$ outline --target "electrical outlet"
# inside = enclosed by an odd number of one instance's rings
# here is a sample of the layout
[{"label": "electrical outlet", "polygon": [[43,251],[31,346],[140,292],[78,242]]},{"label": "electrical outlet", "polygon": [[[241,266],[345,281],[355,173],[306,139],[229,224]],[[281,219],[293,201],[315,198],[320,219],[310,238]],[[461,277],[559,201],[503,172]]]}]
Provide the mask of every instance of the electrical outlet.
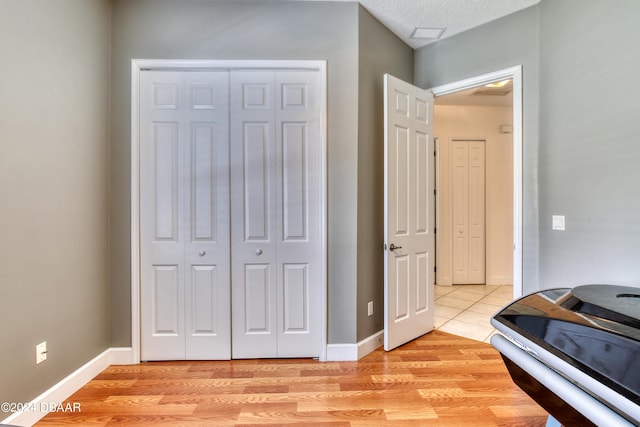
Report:
[{"label": "electrical outlet", "polygon": [[36,346],[36,364],[40,364],[41,363],[47,359],[47,345],[46,341],[41,343]]},{"label": "electrical outlet", "polygon": [[368,302],[368,316],[372,316],[373,314],[373,301],[369,301],[371,302]]},{"label": "electrical outlet", "polygon": [[565,216],[563,215],[552,215],[552,230],[563,231],[565,230]]}]

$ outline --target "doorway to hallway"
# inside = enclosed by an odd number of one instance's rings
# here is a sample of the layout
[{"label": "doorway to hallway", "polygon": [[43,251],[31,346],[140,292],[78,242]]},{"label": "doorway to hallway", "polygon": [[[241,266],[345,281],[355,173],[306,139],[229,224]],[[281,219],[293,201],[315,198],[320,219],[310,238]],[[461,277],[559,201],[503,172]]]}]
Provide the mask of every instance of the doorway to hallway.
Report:
[{"label": "doorway to hallway", "polygon": [[[452,222],[448,218],[451,202],[451,158],[448,154],[451,142],[459,139],[486,140],[486,219],[486,232],[487,285],[513,285],[513,297],[522,295],[522,82],[521,67],[517,66],[433,88],[436,106],[435,119],[438,157],[437,164],[437,283],[447,285],[453,284],[451,264],[453,232]],[[488,124],[484,128],[471,126],[474,122]],[[490,119],[498,110],[502,112],[494,119]]]},{"label": "doorway to hallway", "polygon": [[[521,66],[508,69],[434,88],[435,100],[435,122],[438,156],[437,189],[437,276],[435,314],[437,328],[453,327],[457,316],[466,316],[474,323],[479,325],[475,339],[486,339],[491,332],[490,315],[500,307],[477,303],[477,297],[485,298],[496,291],[492,303],[506,303],[522,294],[522,89]],[[469,257],[470,250],[453,251],[457,235],[461,230],[456,227],[457,219],[452,216],[452,172],[455,168],[455,156],[449,155],[458,140],[483,140],[485,148],[484,200],[485,258],[485,281],[474,281],[468,275],[454,278],[455,257]],[[476,188],[476,195],[483,193]]]}]

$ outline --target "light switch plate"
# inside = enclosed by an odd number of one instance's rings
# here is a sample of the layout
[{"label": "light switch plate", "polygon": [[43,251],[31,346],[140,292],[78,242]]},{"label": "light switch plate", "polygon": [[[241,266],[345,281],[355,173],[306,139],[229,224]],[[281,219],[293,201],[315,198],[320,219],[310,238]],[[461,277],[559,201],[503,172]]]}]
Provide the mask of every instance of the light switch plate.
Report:
[{"label": "light switch plate", "polygon": [[565,216],[563,215],[552,215],[552,230],[563,231],[565,230]]},{"label": "light switch plate", "polygon": [[46,341],[41,343],[36,346],[36,364],[40,364],[41,363],[47,359],[47,345]]}]

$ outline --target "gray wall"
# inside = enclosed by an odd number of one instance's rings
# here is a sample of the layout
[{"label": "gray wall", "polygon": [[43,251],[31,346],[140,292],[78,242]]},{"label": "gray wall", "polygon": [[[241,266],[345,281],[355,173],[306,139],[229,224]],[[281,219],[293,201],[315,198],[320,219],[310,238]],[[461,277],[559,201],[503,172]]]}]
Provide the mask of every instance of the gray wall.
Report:
[{"label": "gray wall", "polygon": [[[385,27],[361,6],[359,16],[359,87],[358,114],[359,118],[358,135],[358,185],[357,296],[357,340],[359,341],[378,332],[384,328],[384,254],[383,250],[384,236],[383,188],[384,146],[383,109],[383,74],[388,73],[409,82],[413,82],[413,50]],[[368,316],[367,306],[368,301],[374,301],[374,316]]]},{"label": "gray wall", "polygon": [[539,120],[538,113],[540,77],[539,72],[540,53],[539,48],[539,7],[535,6],[419,49],[415,53],[415,83],[420,87],[429,88],[518,65],[523,65],[523,220],[524,224],[523,237],[523,287],[525,293],[538,289],[538,180]]},{"label": "gray wall", "polygon": [[[637,212],[640,208],[640,119],[639,92],[634,81],[640,73],[640,56],[638,52],[640,4],[634,0],[622,0],[607,3],[596,0],[544,0],[538,5],[416,51],[416,80],[421,87],[430,87],[513,65],[524,64],[524,293],[544,288],[592,283],[607,283],[640,286],[640,223]],[[566,215],[566,232],[551,231],[551,218],[553,214]]]},{"label": "gray wall", "polygon": [[127,346],[131,344],[130,293],[130,64],[131,58],[256,59],[308,59],[328,61],[328,230],[329,343],[354,343],[356,338],[356,271],[358,114],[357,3],[327,2],[207,2],[196,0],[113,0],[112,86],[110,168],[110,210],[111,336],[112,346]]},{"label": "gray wall", "polygon": [[[355,3],[204,2],[196,0],[56,0],[3,0],[0,18],[0,94],[0,183],[0,236],[0,401],[26,401],[44,391],[109,346],[130,346],[130,59],[135,58],[324,59],[328,60],[329,340],[333,343],[352,343],[380,330],[382,322],[381,255],[381,178],[381,73],[388,72],[411,81],[411,51]],[[639,94],[633,83],[640,71],[638,50],[640,5],[636,0],[619,0],[610,4],[595,0],[543,0],[541,4],[414,52],[415,84],[431,87],[518,64],[524,65],[524,290],[597,281],[639,286],[640,225],[636,212],[640,207],[640,145]],[[47,340],[50,359],[39,366],[34,363],[35,344]],[[566,214],[567,232],[550,232],[551,214]],[[366,317],[366,302],[375,301],[376,316]]]},{"label": "gray wall", "polygon": [[[640,71],[640,24],[640,3],[636,0],[618,0],[611,2],[592,0],[544,0],[541,6],[540,139],[539,174],[540,192],[540,284],[545,287],[591,283],[608,283],[640,286],[640,111],[640,92],[637,81]],[[566,215],[566,232],[550,231],[552,214]]]},{"label": "gray wall", "polygon": [[[107,225],[107,162],[109,78],[110,4],[108,0],[3,0],[0,16],[0,146],[0,394],[0,402],[26,402],[52,386],[108,347]],[[48,343],[48,361],[35,365],[35,345],[43,341]],[[0,421],[10,414],[0,413]]]}]

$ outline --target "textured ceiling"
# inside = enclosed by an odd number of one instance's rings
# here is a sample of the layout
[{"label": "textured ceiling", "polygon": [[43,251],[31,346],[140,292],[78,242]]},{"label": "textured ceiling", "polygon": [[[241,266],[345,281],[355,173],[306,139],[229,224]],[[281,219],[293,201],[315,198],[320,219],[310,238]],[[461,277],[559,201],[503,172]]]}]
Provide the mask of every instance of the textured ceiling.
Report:
[{"label": "textured ceiling", "polygon": [[411,39],[410,37],[416,27],[425,27],[446,28],[440,39],[445,38],[510,14],[538,3],[541,0],[359,0],[360,4],[411,47],[418,48],[436,40],[423,40]]}]

